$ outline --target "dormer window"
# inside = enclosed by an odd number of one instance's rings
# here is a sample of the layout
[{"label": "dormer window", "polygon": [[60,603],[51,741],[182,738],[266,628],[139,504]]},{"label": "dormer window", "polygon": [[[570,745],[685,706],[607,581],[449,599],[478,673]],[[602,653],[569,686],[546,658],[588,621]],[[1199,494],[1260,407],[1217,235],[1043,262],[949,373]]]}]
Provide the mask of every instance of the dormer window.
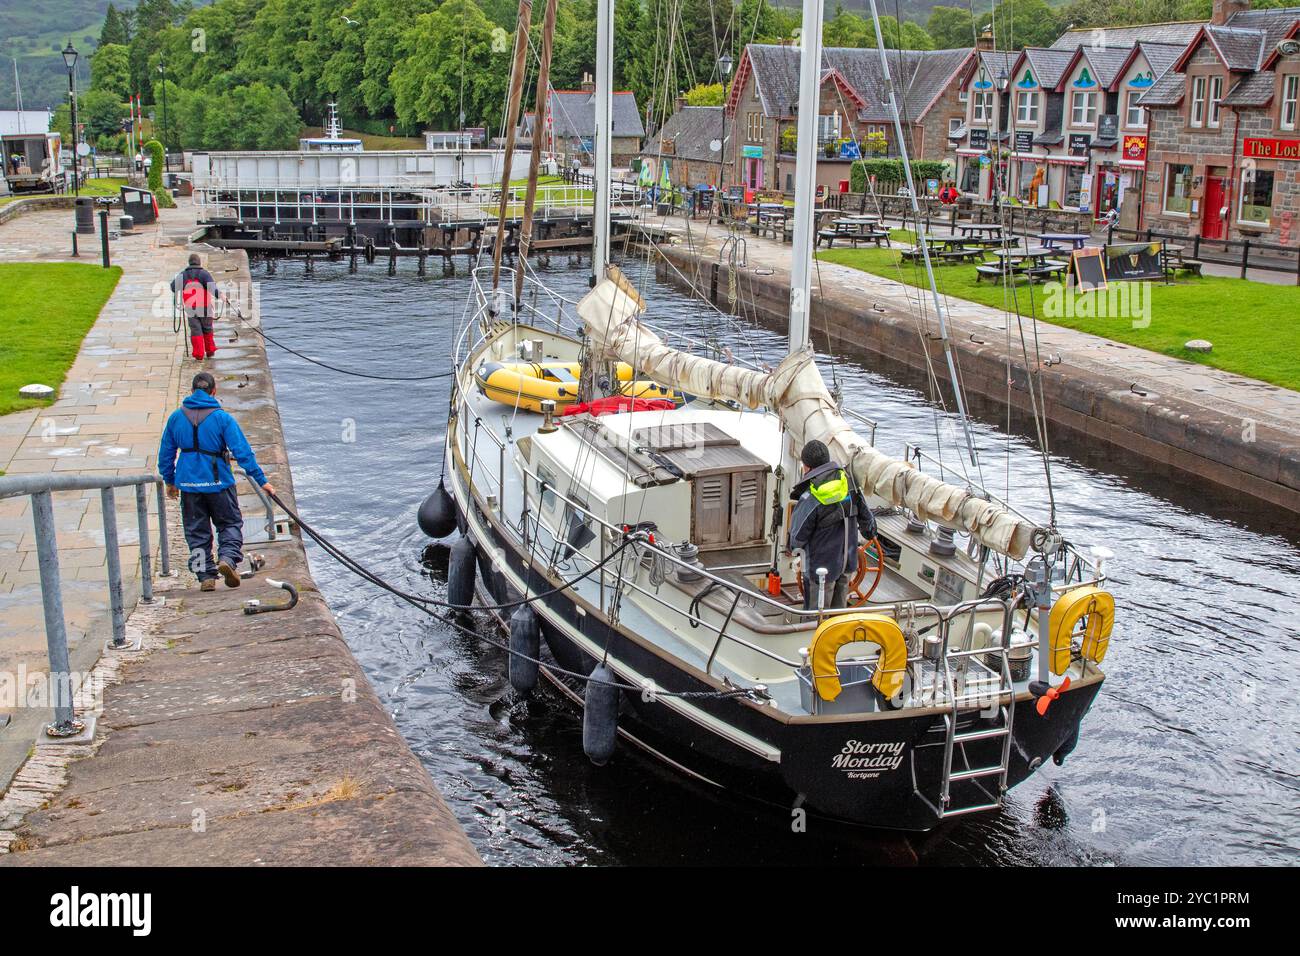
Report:
[{"label": "dormer window", "polygon": [[1191,80],[1191,99],[1189,111],[1189,126],[1198,128],[1204,125],[1206,113],[1206,76],[1193,76]]},{"label": "dormer window", "polygon": [[1095,127],[1098,113],[1098,93],[1094,91],[1076,91],[1072,93],[1071,106],[1071,125],[1077,127]]},{"label": "dormer window", "polygon": [[1281,106],[1279,117],[1281,130],[1293,131],[1297,129],[1298,121],[1298,101],[1300,101],[1300,74],[1291,74],[1283,76]]},{"label": "dormer window", "polygon": [[1024,125],[1037,125],[1039,120],[1039,95],[1035,92],[1018,92],[1017,97],[1017,123]]},{"label": "dormer window", "polygon": [[1220,127],[1220,110],[1223,91],[1223,78],[1219,76],[1214,76],[1209,79],[1209,83],[1207,127],[1216,128]]}]

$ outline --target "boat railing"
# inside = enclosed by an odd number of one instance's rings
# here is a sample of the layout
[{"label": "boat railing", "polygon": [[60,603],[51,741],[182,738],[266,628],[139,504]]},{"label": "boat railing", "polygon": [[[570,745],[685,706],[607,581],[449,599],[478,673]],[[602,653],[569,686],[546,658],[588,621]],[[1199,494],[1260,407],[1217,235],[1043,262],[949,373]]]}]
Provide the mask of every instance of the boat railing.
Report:
[{"label": "boat railing", "polygon": [[[542,496],[549,495],[565,506],[559,513],[599,529],[597,554],[593,555],[576,546],[566,558],[576,563],[574,578],[599,568],[596,578],[602,612],[616,616],[622,593],[631,591],[715,635],[705,670],[710,674],[723,642],[734,644],[782,666],[798,669],[804,663],[729,631],[729,625],[742,601],[751,606],[765,605],[800,622],[812,623],[842,613],[862,612],[863,608],[803,609],[780,602],[757,589],[746,587],[679,557],[662,543],[651,543],[646,535],[627,539],[628,529],[606,520],[554,486],[551,480],[516,462],[521,478],[521,512],[517,525],[506,513],[503,493],[508,440],[501,440],[490,428],[482,429],[482,417],[475,414],[462,394],[458,417],[460,424],[474,423],[474,434],[465,426],[456,449],[471,476],[489,473],[494,465],[498,473],[490,478],[497,490],[496,501],[485,501],[503,523],[524,541],[538,542],[549,539],[552,549],[566,546],[568,536],[542,519]],[[950,636],[959,619],[969,631],[978,613],[996,611],[1004,615],[1003,642],[1010,642],[1012,603],[996,598],[981,598],[946,606],[925,602],[906,602],[872,606],[868,609],[888,613],[922,637],[936,629],[942,645],[942,660],[998,653],[998,648],[950,650]],[[622,558],[610,569],[611,543],[629,540],[638,566],[646,554],[665,568],[679,569],[721,592],[730,609],[720,624],[711,623],[703,614],[693,614],[639,583],[639,573],[624,576]],[[496,449],[496,462],[487,462],[478,454],[478,433],[488,433]],[[923,640],[908,653],[908,663],[918,665],[925,657]],[[940,702],[952,702],[936,680],[934,693]],[[539,490],[535,508],[529,496],[529,481]]]}]

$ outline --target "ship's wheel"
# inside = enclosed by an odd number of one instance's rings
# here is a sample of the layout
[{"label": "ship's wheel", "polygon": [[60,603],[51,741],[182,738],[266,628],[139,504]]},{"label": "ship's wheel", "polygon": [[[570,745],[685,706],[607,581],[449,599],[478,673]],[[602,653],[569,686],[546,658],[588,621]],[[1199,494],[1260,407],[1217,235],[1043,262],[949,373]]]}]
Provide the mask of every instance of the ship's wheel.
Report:
[{"label": "ship's wheel", "polygon": [[[877,536],[857,548],[857,566],[848,586],[848,606],[857,608],[865,605],[883,578],[883,548]],[[797,587],[801,601],[804,596],[803,576],[801,568],[796,577]],[[870,555],[874,552],[874,562]]]}]

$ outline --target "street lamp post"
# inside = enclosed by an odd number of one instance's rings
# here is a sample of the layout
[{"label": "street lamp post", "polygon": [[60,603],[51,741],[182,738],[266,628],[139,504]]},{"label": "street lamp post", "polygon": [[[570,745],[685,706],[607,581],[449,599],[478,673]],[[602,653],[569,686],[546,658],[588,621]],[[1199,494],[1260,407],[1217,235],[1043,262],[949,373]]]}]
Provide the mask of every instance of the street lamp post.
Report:
[{"label": "street lamp post", "polygon": [[62,54],[68,73],[72,147],[72,163],[74,194],[79,196],[79,169],[80,157],[78,151],[78,129],[77,106],[75,87],[75,67],[79,54],[72,45],[70,39]]},{"label": "street lamp post", "polygon": [[718,222],[721,222],[721,202],[724,179],[726,152],[726,113],[727,83],[733,67],[733,59],[729,53],[724,50],[717,62],[720,81],[723,91],[724,100],[721,111],[721,133],[719,141],[719,166],[714,197],[714,212]]},{"label": "street lamp post", "polygon": [[167,148],[167,142],[170,130],[168,119],[165,67],[165,59],[160,59],[158,69],[161,76],[162,98],[162,114],[164,161],[164,169],[170,171],[169,155]]}]

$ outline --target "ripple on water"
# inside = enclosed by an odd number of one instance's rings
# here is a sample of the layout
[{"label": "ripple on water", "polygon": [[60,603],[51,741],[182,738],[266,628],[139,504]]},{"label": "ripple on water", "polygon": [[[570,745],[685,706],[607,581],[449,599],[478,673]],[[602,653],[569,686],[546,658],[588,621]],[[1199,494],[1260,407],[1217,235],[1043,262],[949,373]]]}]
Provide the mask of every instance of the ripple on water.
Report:
[{"label": "ripple on water", "polygon": [[[1053,437],[1051,464],[1060,523],[1074,539],[1116,550],[1110,569],[1121,617],[1106,663],[1109,679],[1084,723],[1078,747],[1063,767],[1047,766],[1011,793],[1006,811],[917,841],[922,862],[1020,865],[1227,864],[1296,862],[1300,777],[1295,622],[1300,619],[1300,535],[1285,536],[1276,514],[1060,434]],[[850,831],[791,833],[788,813],[714,793],[629,754],[598,770],[583,757],[579,725],[563,700],[544,688],[526,702],[512,699],[501,654],[354,578],[316,548],[308,547],[313,573],[380,697],[487,862],[540,864],[869,862],[899,860],[896,838]],[[271,347],[271,358],[299,504],[306,519],[367,566],[403,589],[441,595],[446,588],[421,565],[427,540],[414,528],[414,513],[439,474],[447,382],[381,383],[340,377]],[[399,376],[443,370],[468,294],[466,278],[389,277],[372,268],[350,276],[340,264],[317,263],[314,280],[293,263],[259,277],[266,331],[287,344],[331,364]],[[820,362],[841,383],[848,406],[880,421],[877,446],[897,455],[905,442],[954,433],[925,401],[924,383],[886,378],[867,354]],[[628,272],[649,294],[657,321],[689,335],[725,335],[738,355],[779,358],[784,336],[734,319],[727,326],[637,263]],[[1048,502],[1041,458],[1025,434],[1005,435],[997,416],[973,423],[986,485],[999,494],[1010,480],[1015,504],[1039,514]],[[585,290],[585,269],[544,269],[572,297]],[[961,467],[951,447],[943,460]]]}]

